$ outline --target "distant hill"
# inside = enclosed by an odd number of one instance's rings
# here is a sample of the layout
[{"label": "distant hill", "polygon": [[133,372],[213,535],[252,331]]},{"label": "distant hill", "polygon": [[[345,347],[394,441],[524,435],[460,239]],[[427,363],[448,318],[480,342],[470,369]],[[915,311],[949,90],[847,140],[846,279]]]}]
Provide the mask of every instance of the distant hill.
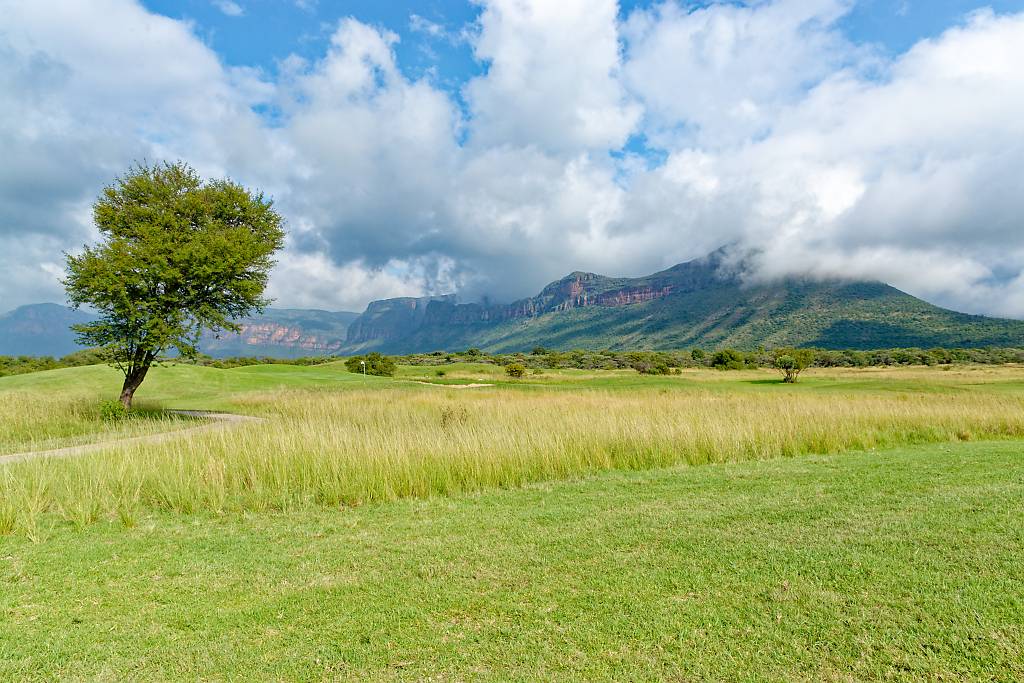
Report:
[{"label": "distant hill", "polygon": [[[391,354],[475,348],[500,352],[529,350],[538,345],[554,349],[667,349],[775,346],[810,346],[834,349],[869,349],[903,347],[945,347],[1024,346],[1024,321],[969,315],[942,309],[880,282],[792,279],[748,286],[723,267],[724,253],[720,250],[708,256],[641,278],[617,278],[577,271],[545,287],[537,296],[501,305],[458,303],[454,295],[416,298],[406,297],[371,302],[363,314],[295,309],[268,309],[263,316],[241,320],[241,334],[203,337],[201,350],[213,356],[270,356],[283,358],[316,355],[348,355],[375,350]],[[68,325],[88,319],[88,314],[52,304],[25,306],[0,317],[0,355],[63,355],[76,349]]]},{"label": "distant hill", "polygon": [[[270,308],[263,315],[240,320],[242,331],[238,334],[205,335],[199,346],[203,352],[216,357],[239,356],[266,356],[282,358],[337,354],[343,346],[348,326],[360,314],[349,312],[333,312],[314,310],[276,309]],[[90,321],[94,317],[86,312],[48,303],[23,306],[0,316],[0,355],[47,355],[59,357],[79,350],[69,325]]]},{"label": "distant hill", "polygon": [[75,334],[70,330],[71,325],[89,321],[93,318],[88,313],[52,303],[45,303],[24,306],[0,315],[0,355],[18,356],[22,355],[43,356],[63,356],[80,349],[74,342]]},{"label": "distant hill", "polygon": [[473,347],[491,351],[527,350],[537,345],[555,349],[663,349],[774,346],[786,345],[860,349],[920,346],[939,347],[1021,346],[1024,342],[1024,322],[957,313],[930,304],[883,283],[792,279],[749,287],[723,269],[723,251],[642,278],[614,278],[578,271],[548,285],[536,296],[506,305],[457,304],[452,298],[394,299],[374,302],[349,327],[345,352],[377,350],[393,354]]}]

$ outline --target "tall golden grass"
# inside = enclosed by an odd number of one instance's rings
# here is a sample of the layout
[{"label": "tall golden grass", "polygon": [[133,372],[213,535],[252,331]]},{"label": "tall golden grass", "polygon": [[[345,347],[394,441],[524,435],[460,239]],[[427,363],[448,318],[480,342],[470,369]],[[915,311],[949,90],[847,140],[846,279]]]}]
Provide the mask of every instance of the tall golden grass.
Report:
[{"label": "tall golden grass", "polygon": [[55,516],[79,526],[112,516],[131,526],[144,511],[287,510],[306,505],[355,505],[404,497],[425,497],[583,475],[612,468],[636,469],[871,449],[926,442],[1024,437],[1024,398],[1009,392],[904,393],[888,392],[724,392],[720,390],[512,391],[500,388],[464,390],[413,387],[384,391],[360,390],[335,393],[307,390],[251,395],[240,401],[244,409],[269,414],[266,422],[195,434],[159,444],[126,446],[75,459],[18,463],[0,468],[0,532],[22,527],[31,533],[40,519]]},{"label": "tall golden grass", "polygon": [[16,452],[32,451],[118,439],[172,429],[184,422],[182,417],[155,412],[142,402],[134,418],[120,421],[103,421],[100,416],[100,399],[95,390],[70,388],[62,393],[45,393],[26,391],[8,391],[0,394],[0,455]]}]

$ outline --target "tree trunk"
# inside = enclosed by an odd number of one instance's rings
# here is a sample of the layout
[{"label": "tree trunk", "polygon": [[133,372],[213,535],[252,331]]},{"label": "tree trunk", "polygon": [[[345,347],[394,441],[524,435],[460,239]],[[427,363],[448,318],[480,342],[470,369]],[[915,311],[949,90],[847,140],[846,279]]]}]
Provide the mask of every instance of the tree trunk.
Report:
[{"label": "tree trunk", "polygon": [[120,400],[126,410],[130,410],[134,394],[143,381],[148,371],[149,365],[144,366],[133,370],[126,374],[125,379],[120,396]]}]

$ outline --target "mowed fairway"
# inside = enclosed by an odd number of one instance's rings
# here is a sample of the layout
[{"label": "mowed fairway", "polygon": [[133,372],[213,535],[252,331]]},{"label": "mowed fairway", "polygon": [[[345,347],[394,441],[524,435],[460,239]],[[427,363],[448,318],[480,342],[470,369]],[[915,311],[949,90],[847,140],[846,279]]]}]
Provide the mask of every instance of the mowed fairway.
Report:
[{"label": "mowed fairway", "polygon": [[[451,366],[442,379],[430,368],[402,368],[397,379],[361,378],[334,364],[316,367],[267,366],[222,370],[184,366],[160,368],[139,394],[149,407],[229,410],[263,416],[266,421],[144,446],[116,447],[70,460],[14,463],[0,470],[0,680],[1017,680],[1024,676],[1024,571],[1024,369],[988,368],[813,371],[796,386],[781,386],[772,373],[698,371],[653,379],[626,372],[546,371],[512,383],[491,366]],[[46,427],[45,413],[24,408],[40,400],[53,412],[66,400],[83,407],[116,389],[116,374],[105,368],[82,368],[0,379],[0,416]],[[84,414],[74,439],[106,439],[105,426]],[[425,386],[408,380],[496,384],[472,389]]]}]

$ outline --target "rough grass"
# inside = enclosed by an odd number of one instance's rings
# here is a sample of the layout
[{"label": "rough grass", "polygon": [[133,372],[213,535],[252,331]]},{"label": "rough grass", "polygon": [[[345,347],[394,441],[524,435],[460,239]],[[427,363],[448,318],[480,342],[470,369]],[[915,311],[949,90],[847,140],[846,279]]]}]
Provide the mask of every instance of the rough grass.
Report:
[{"label": "rough grass", "polygon": [[427,497],[585,475],[607,469],[644,469],[676,465],[751,460],[885,448],[908,444],[1024,437],[1024,396],[1006,391],[871,391],[772,386],[768,389],[722,386],[709,390],[679,382],[675,389],[660,387],[571,391],[540,386],[521,391],[507,386],[464,390],[391,383],[374,390],[359,388],[342,391],[291,389],[243,394],[232,399],[236,409],[267,416],[265,423],[190,435],[166,443],[123,446],[85,457],[59,462],[36,461],[10,465],[0,470],[0,494],[7,512],[0,511],[0,527],[37,529],[40,519],[55,515],[79,527],[111,517],[132,525],[139,514],[159,509],[178,512],[292,510],[308,506],[348,506],[407,497]]},{"label": "rough grass", "polygon": [[337,509],[313,507],[289,512],[237,515],[153,513],[127,531],[115,520],[79,530],[60,524],[43,526],[35,543],[18,535],[0,538],[0,680],[21,681],[659,681],[1018,681],[1024,679],[1024,580],[1020,570],[1024,499],[1019,442],[934,445],[886,452],[807,457],[628,473],[619,472],[513,490]]},{"label": "rough grass", "polygon": [[174,429],[192,421],[186,418],[165,414],[142,402],[128,419],[109,421],[101,418],[99,395],[92,391],[72,389],[64,393],[45,393],[23,390],[4,392],[0,397],[0,455],[16,452],[43,450],[125,438]]}]

